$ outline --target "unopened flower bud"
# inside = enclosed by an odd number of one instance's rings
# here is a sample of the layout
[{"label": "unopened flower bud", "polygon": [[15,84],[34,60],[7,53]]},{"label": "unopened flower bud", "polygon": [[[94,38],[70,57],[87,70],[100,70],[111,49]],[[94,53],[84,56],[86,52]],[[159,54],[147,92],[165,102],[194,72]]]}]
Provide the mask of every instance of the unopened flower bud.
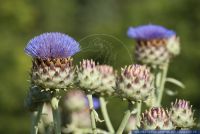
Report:
[{"label": "unopened flower bud", "polygon": [[148,111],[145,111],[142,115],[141,123],[141,127],[142,129],[151,130],[169,130],[174,129],[174,127],[169,117],[169,115],[167,111],[162,108],[160,108],[154,107],[156,108],[152,108]]},{"label": "unopened flower bud", "polygon": [[122,71],[120,76],[117,81],[117,91],[119,95],[132,101],[145,101],[152,91],[153,87],[153,77],[150,72],[147,68],[146,66],[138,65],[131,65],[122,69]]},{"label": "unopened flower bud", "polygon": [[171,105],[170,113],[170,117],[172,121],[176,127],[185,128],[190,128],[194,126],[194,112],[192,111],[192,107],[189,103],[188,101],[182,100],[176,100],[174,104],[173,102]]}]

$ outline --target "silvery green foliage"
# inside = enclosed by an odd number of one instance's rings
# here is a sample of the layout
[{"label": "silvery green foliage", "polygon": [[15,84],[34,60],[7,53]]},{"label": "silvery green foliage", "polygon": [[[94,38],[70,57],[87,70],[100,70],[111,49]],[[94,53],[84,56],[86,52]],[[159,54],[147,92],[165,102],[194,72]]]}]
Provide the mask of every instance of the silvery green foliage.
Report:
[{"label": "silvery green foliage", "polygon": [[72,90],[69,90],[64,97],[63,102],[64,107],[69,111],[71,112],[75,111],[79,111],[85,108],[86,106],[87,108],[86,104],[87,106],[86,98],[85,94],[80,90],[75,90],[76,89]]},{"label": "silvery green foliage", "polygon": [[33,65],[31,73],[31,79],[33,84],[36,85],[37,85],[45,89],[45,90],[56,89],[65,89],[72,84],[72,83],[74,79],[74,69],[72,65],[72,59],[70,58],[61,59],[57,58],[58,59],[46,59],[48,60],[40,59],[34,59],[33,61]]},{"label": "silvery green foliage", "polygon": [[168,112],[162,108],[154,107],[155,108],[151,108],[148,112],[147,110],[142,114],[141,123],[141,128],[147,130],[169,130],[174,129],[174,127],[170,119]]},{"label": "silvery green foliage", "polygon": [[107,65],[98,65],[97,67],[97,71],[98,70],[100,74],[99,73],[100,84],[96,90],[95,91],[96,93],[102,95],[100,96],[105,96],[105,95],[109,96],[113,94],[114,92],[115,87],[116,89],[116,73],[112,67]]},{"label": "silvery green foliage", "polygon": [[80,62],[80,66],[77,70],[77,78],[78,86],[83,89],[87,92],[91,93],[95,93],[95,89],[97,89],[99,87],[100,83],[100,72],[97,70],[95,62],[92,60],[82,60],[84,61]]},{"label": "silvery green foliage", "polygon": [[146,100],[153,90],[153,77],[149,70],[146,66],[138,65],[130,65],[123,68],[122,69],[121,74],[118,79],[117,82],[117,93],[122,97],[128,99],[132,101],[138,101],[142,100],[142,101]]},{"label": "silvery green foliage", "polygon": [[176,100],[174,104],[173,102],[171,105],[170,113],[170,117],[172,121],[176,127],[185,128],[190,128],[194,126],[195,125],[194,120],[194,112],[192,111],[192,107],[189,103],[188,101],[182,100]]}]

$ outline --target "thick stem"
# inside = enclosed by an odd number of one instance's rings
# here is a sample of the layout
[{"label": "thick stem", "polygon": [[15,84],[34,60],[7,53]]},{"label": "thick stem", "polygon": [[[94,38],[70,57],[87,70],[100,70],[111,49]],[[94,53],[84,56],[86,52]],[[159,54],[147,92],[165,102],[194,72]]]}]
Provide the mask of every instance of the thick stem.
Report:
[{"label": "thick stem", "polygon": [[135,104],[137,104],[137,108],[136,121],[137,126],[135,127],[139,126],[137,127],[140,127],[140,117],[142,105],[142,103],[143,102],[139,101]]},{"label": "thick stem", "polygon": [[122,134],[127,123],[131,115],[132,110],[133,112],[134,107],[132,103],[130,102],[129,101],[129,106],[126,112],[125,113],[121,123],[116,133],[117,134]]},{"label": "thick stem", "polygon": [[38,111],[32,113],[32,125],[31,134],[37,134],[38,132],[38,126],[40,121],[41,113],[42,115],[43,104],[42,104],[38,106]]},{"label": "thick stem", "polygon": [[162,99],[165,85],[165,83],[167,75],[168,68],[169,62],[167,62],[163,67],[161,71],[161,78],[160,85],[158,91],[157,106],[161,106]]},{"label": "thick stem", "polygon": [[59,104],[59,100],[57,96],[55,96],[51,99],[51,103],[53,114],[53,118],[54,124],[55,134],[61,134],[60,121],[60,116],[58,104]]},{"label": "thick stem", "polygon": [[94,112],[94,108],[92,96],[93,95],[89,94],[87,96],[89,102],[90,114],[91,122],[93,133],[93,134],[97,134],[96,125]]},{"label": "thick stem", "polygon": [[106,125],[110,133],[114,134],[114,129],[110,120],[107,110],[105,99],[102,97],[100,97],[101,111],[103,115]]}]

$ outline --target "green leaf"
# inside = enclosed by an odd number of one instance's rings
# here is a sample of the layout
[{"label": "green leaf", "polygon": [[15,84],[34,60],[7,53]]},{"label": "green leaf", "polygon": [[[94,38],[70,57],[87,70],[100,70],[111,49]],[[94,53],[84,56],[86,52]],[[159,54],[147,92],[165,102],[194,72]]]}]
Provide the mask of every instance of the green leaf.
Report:
[{"label": "green leaf", "polygon": [[185,87],[185,85],[181,82],[173,78],[166,78],[166,82],[169,82],[178,86],[182,88],[183,90]]},{"label": "green leaf", "polygon": [[165,93],[170,96],[174,96],[178,94],[178,91],[174,91],[170,89],[165,89]]}]

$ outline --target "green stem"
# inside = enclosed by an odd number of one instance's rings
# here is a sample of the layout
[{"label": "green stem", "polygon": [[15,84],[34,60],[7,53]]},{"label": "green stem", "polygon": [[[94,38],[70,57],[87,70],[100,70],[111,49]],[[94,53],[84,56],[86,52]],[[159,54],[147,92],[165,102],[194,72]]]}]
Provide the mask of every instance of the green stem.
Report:
[{"label": "green stem", "polygon": [[38,111],[33,112],[32,115],[32,125],[31,134],[37,134],[38,132],[38,126],[40,121],[41,113],[42,115],[43,104],[42,104],[38,106]]},{"label": "green stem", "polygon": [[101,111],[103,115],[106,125],[110,133],[114,134],[114,129],[111,122],[107,111],[106,102],[104,98],[102,97],[98,98],[100,99],[101,109]]},{"label": "green stem", "polygon": [[160,86],[158,90],[158,91],[157,106],[161,106],[161,103],[163,95],[165,84],[166,79],[167,75],[168,67],[169,63],[167,62],[163,67],[161,71],[161,75]]},{"label": "green stem", "polygon": [[61,134],[60,122],[60,118],[59,107],[58,108],[59,101],[58,96],[55,95],[51,100],[51,104],[53,113],[53,117],[55,132],[55,134]]},{"label": "green stem", "polygon": [[95,117],[94,112],[94,108],[92,96],[93,95],[89,94],[87,96],[89,102],[90,114],[91,122],[93,133],[93,134],[97,134],[96,127]]},{"label": "green stem", "polygon": [[137,108],[136,121],[137,126],[135,127],[139,126],[137,127],[140,127],[140,117],[142,105],[142,102],[140,101],[138,102],[137,103]]},{"label": "green stem", "polygon": [[132,103],[130,102],[129,101],[129,106],[126,112],[125,113],[121,123],[116,133],[117,134],[122,134],[127,123],[131,115],[132,110],[133,112],[134,107]]}]

